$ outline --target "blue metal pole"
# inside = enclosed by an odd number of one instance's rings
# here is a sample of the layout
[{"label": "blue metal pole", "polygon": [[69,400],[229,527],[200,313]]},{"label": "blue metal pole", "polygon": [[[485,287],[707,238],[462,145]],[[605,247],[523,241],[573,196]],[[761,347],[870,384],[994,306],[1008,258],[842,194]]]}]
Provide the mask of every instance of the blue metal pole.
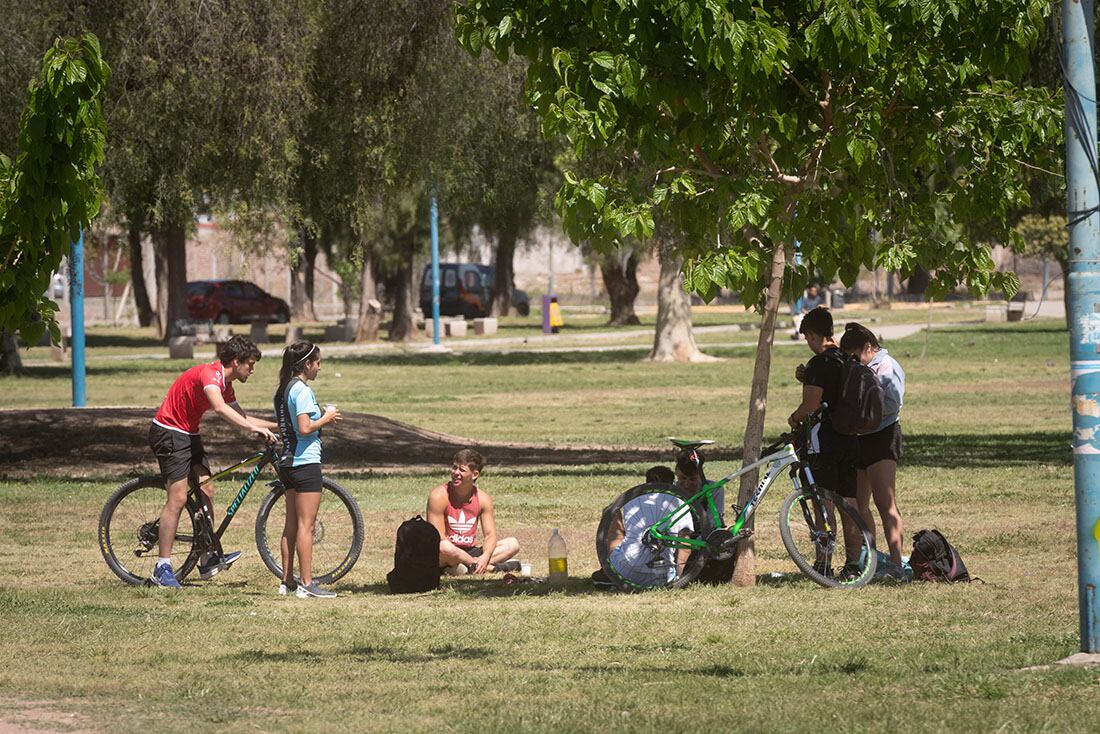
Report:
[{"label": "blue metal pole", "polygon": [[84,320],[84,269],[83,234],[82,229],[76,242],[71,243],[70,262],[70,281],[72,373],[72,403],[74,407],[84,407],[86,403],[85,331]]},{"label": "blue metal pole", "polygon": [[433,195],[431,199],[431,252],[432,294],[433,342],[437,346],[441,344],[440,336],[440,279],[439,256],[438,225],[438,210],[436,197]]},{"label": "blue metal pole", "polygon": [[1068,279],[1071,334],[1072,401],[1074,432],[1074,460],[1081,651],[1088,653],[1100,652],[1100,626],[1098,622],[1097,589],[1100,584],[1100,215],[1097,176],[1096,93],[1093,44],[1093,0],[1063,0],[1063,12],[1066,124],[1066,167],[1067,179],[1070,271]]}]

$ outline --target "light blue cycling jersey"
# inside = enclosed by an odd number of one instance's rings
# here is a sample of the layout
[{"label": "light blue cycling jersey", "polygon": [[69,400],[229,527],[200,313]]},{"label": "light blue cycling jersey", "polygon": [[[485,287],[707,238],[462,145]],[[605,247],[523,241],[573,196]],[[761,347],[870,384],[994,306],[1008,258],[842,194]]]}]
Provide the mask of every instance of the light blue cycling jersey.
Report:
[{"label": "light blue cycling jersey", "polygon": [[295,379],[288,385],[286,398],[287,408],[285,425],[279,425],[284,435],[284,443],[285,451],[283,456],[284,466],[289,465],[294,467],[321,462],[322,454],[320,428],[311,433],[301,434],[298,429],[297,416],[307,414],[314,422],[323,416],[312,389],[300,380]]}]

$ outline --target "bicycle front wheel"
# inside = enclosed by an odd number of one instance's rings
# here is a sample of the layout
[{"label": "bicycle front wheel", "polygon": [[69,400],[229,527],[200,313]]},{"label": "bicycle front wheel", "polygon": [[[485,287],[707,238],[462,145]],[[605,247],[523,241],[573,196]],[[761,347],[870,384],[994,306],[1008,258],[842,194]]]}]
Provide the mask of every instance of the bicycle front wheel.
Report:
[{"label": "bicycle front wheel", "polygon": [[[98,531],[100,550],[109,567],[121,579],[130,585],[144,585],[150,578],[159,554],[159,520],[167,498],[166,488],[161,478],[152,476],[134,479],[120,486],[107,501],[101,513]],[[190,573],[199,557],[192,549],[196,528],[195,509],[189,500],[181,512],[171,556],[176,579],[181,580]]]},{"label": "bicycle front wheel", "polygon": [[709,519],[695,507],[688,504],[685,496],[671,484],[642,484],[622,493],[604,511],[597,533],[597,556],[604,573],[622,590],[633,592],[661,588],[681,588],[696,578],[705,563],[706,555],[703,549],[678,549],[664,545],[650,536],[649,529],[665,517],[687,506],[687,511],[665,531],[669,534],[697,538],[706,538],[712,528]]},{"label": "bicycle front wheel", "polygon": [[[818,487],[815,493],[805,488],[796,489],[785,500],[779,513],[779,529],[784,546],[802,573],[819,585],[827,587],[859,588],[864,586],[873,578],[877,559],[872,535],[855,509],[834,492]],[[861,547],[857,558],[847,558],[842,528],[846,524],[857,529],[861,537]]]},{"label": "bicycle front wheel", "polygon": [[[364,535],[363,519],[358,504],[349,492],[339,484],[325,477],[322,481],[321,499],[313,534],[312,576],[315,583],[328,584],[340,579],[350,571],[361,553]],[[285,492],[281,481],[275,481],[271,492],[262,501],[256,520],[256,540],[259,553],[268,569],[278,578],[282,578],[281,543],[286,517]]]}]

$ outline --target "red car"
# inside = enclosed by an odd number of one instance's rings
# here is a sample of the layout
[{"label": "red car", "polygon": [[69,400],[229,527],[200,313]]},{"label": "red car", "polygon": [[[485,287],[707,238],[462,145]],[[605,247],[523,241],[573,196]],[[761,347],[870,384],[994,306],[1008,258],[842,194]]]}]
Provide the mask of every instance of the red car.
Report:
[{"label": "red car", "polygon": [[285,323],[289,321],[289,306],[284,300],[270,295],[251,282],[236,280],[207,280],[188,282],[187,287],[187,300],[189,315],[193,320],[208,320],[223,324],[262,321]]}]

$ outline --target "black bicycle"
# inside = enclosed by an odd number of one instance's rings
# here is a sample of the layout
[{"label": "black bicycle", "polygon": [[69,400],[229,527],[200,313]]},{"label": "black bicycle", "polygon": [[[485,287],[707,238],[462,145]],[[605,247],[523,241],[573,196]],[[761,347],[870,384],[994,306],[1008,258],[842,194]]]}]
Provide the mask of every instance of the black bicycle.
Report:
[{"label": "black bicycle", "polygon": [[[117,489],[105,504],[99,519],[99,545],[104,558],[113,572],[128,584],[141,585],[148,583],[158,556],[159,518],[166,499],[166,487],[161,476],[145,476],[128,481]],[[172,564],[176,578],[181,582],[207,553],[222,555],[221,539],[264,468],[270,465],[277,469],[278,456],[273,448],[269,447],[208,478],[204,484],[251,465],[255,464],[229,506],[220,525],[214,528],[208,504],[198,482],[192,481],[173,545]],[[345,576],[357,561],[362,549],[364,532],[362,514],[356,501],[345,488],[325,476],[313,538],[313,578],[316,583],[329,584]],[[269,483],[271,489],[261,502],[255,525],[256,545],[265,565],[278,578],[282,577],[280,541],[285,519],[284,485],[279,478]]]}]

